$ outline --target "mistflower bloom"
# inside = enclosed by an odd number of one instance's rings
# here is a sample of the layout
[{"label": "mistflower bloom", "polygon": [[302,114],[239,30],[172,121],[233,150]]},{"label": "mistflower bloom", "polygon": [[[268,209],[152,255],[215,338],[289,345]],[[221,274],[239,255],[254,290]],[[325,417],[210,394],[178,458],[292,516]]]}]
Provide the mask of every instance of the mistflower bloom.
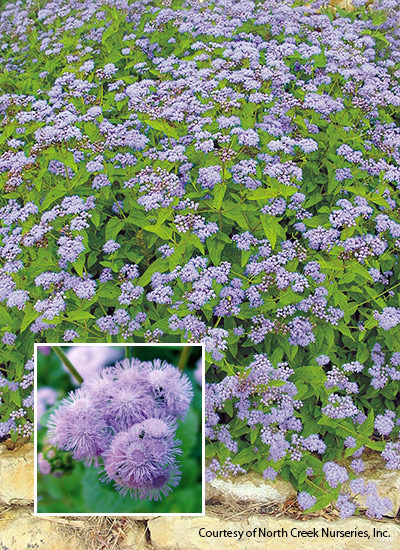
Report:
[{"label": "mistflower bloom", "polygon": [[393,504],[389,498],[385,497],[380,497],[377,492],[375,485],[372,485],[366,499],[367,510],[366,514],[369,518],[380,519],[385,515],[392,511]]},{"label": "mistflower bloom", "polygon": [[393,307],[387,307],[383,309],[381,315],[376,309],[373,313],[375,319],[379,321],[379,326],[386,331],[391,329],[400,324],[400,309]]},{"label": "mistflower bloom", "polygon": [[395,441],[397,442],[392,442],[388,441],[384,450],[382,453],[382,457],[386,462],[386,468],[394,470],[400,470],[400,440]]},{"label": "mistflower bloom", "polygon": [[[111,367],[106,367],[84,380],[82,387],[69,395],[50,417],[48,434],[50,443],[63,450],[70,451],[75,459],[84,461],[86,465],[103,463],[104,468],[101,480],[114,483],[117,491],[123,495],[129,494],[136,499],[158,500],[166,496],[181,480],[176,456],[181,453],[181,442],[176,438],[177,420],[185,415],[192,399],[193,392],[189,379],[174,366],[158,360],[151,362],[142,362],[136,359],[125,359]],[[122,321],[130,315],[123,310],[116,310]]]},{"label": "mistflower bloom", "polygon": [[258,239],[257,239],[249,232],[247,231],[239,235],[236,235],[232,236],[231,240],[235,242],[238,249],[240,250],[244,250],[248,251],[252,245],[254,246],[258,244]]},{"label": "mistflower bloom", "polygon": [[377,415],[374,422],[374,427],[378,432],[381,435],[385,436],[390,435],[395,426],[395,420],[396,416],[394,412],[388,410],[382,415]]},{"label": "mistflower bloom", "polygon": [[341,493],[338,497],[336,504],[339,510],[341,518],[345,519],[346,518],[351,517],[354,513],[356,509],[355,505],[347,494],[343,493]]},{"label": "mistflower bloom", "polygon": [[38,456],[38,462],[37,462],[40,473],[44,475],[48,475],[51,471],[51,466],[49,462],[44,458],[43,453],[39,453]]},{"label": "mistflower bloom", "polygon": [[306,510],[310,508],[316,503],[317,499],[315,496],[311,495],[305,491],[301,491],[297,496],[297,500],[300,507],[304,510]]},{"label": "mistflower bloom", "polygon": [[75,262],[81,252],[85,250],[83,243],[83,237],[79,235],[73,238],[64,236],[60,237],[57,243],[59,244],[58,253],[61,257],[64,262]]},{"label": "mistflower bloom", "polygon": [[173,436],[177,428],[176,422],[173,416],[170,416],[162,418],[153,417],[145,419],[141,424],[141,428],[142,427],[146,435],[156,439],[162,438],[169,437]]},{"label": "mistflower bloom", "polygon": [[117,382],[111,386],[108,393],[107,414],[110,419],[110,423],[119,430],[128,429],[136,420],[144,418],[144,411],[150,408],[153,404],[151,398],[146,391],[144,385],[139,383],[134,386],[132,385],[128,386]]},{"label": "mistflower bloom", "polygon": [[348,474],[346,468],[339,465],[332,461],[330,461],[325,463],[323,467],[323,471],[325,475],[325,479],[332,488],[336,488],[340,483],[343,483],[348,480]]},{"label": "mistflower bloom", "polygon": [[193,392],[191,384],[187,376],[168,363],[155,359],[153,363],[145,363],[145,367],[148,372],[148,383],[157,403],[157,407],[165,410],[170,414],[182,419],[185,415],[193,397]]},{"label": "mistflower bloom", "polygon": [[119,249],[121,245],[114,241],[115,240],[110,239],[105,243],[103,247],[103,251],[107,254],[113,253]]},{"label": "mistflower bloom", "polygon": [[10,332],[6,331],[3,336],[2,341],[4,344],[13,346],[17,337],[16,335]]},{"label": "mistflower bloom", "polygon": [[363,460],[359,458],[359,459],[353,459],[350,465],[351,469],[357,474],[362,473],[360,472],[364,471],[365,467]]},{"label": "mistflower bloom", "polygon": [[215,185],[222,181],[221,171],[221,167],[218,165],[212,165],[214,166],[209,166],[199,169],[198,181],[203,188],[213,189]]},{"label": "mistflower bloom", "polygon": [[108,63],[103,67],[103,71],[104,75],[109,76],[111,76],[117,72],[117,69],[113,63]]},{"label": "mistflower bloom", "polygon": [[72,329],[68,329],[64,332],[63,339],[66,342],[70,342],[78,338],[79,338],[79,333]]},{"label": "mistflower bloom", "polygon": [[159,247],[158,250],[161,254],[164,259],[170,256],[175,252],[174,248],[167,244],[166,244]]},{"label": "mistflower bloom", "polygon": [[92,185],[93,190],[94,189],[99,189],[107,186],[111,186],[111,183],[108,178],[105,174],[99,174],[94,177]]},{"label": "mistflower bloom", "polygon": [[299,346],[304,347],[308,346],[310,343],[315,342],[315,337],[312,331],[312,325],[309,319],[305,318],[301,316],[296,317],[288,324],[290,332],[289,341],[290,344]]},{"label": "mistflower bloom", "polygon": [[352,448],[356,447],[356,440],[354,437],[350,436],[348,436],[344,441],[344,446],[347,448]]},{"label": "mistflower bloom", "polygon": [[157,501],[166,496],[179,484],[181,477],[181,472],[177,466],[167,466],[169,467],[159,468],[153,475],[150,483],[147,484],[146,491],[146,496],[147,500],[152,500]]},{"label": "mistflower bloom", "polygon": [[263,475],[264,479],[269,479],[273,481],[277,477],[278,473],[278,471],[273,469],[273,468],[269,466],[263,471]]},{"label": "mistflower bloom", "polygon": [[70,392],[69,397],[64,399],[61,404],[51,416],[48,422],[49,429],[48,432],[50,443],[63,450],[69,451],[76,460],[82,460],[89,466],[93,461],[97,466],[100,455],[106,450],[107,446],[108,433],[106,424],[101,416],[101,411],[93,406],[90,397],[82,388],[74,392]]}]

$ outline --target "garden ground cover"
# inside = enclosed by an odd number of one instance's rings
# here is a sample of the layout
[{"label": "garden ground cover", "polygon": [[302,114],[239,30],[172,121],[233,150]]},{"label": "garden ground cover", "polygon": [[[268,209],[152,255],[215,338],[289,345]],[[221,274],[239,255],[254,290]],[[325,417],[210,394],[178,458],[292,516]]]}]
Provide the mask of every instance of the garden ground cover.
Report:
[{"label": "garden ground cover", "polygon": [[[362,479],[364,448],[380,452],[388,469],[400,469],[399,415],[400,305],[398,289],[400,234],[399,197],[399,8],[397,0],[353,1],[354,11],[334,10],[323,2],[188,2],[62,1],[1,3],[0,149],[1,221],[0,319],[2,345],[0,435],[30,436],[32,429],[32,342],[204,342],[207,353],[207,479],[254,470],[273,480],[278,473],[296,486],[300,507],[313,512],[333,501],[344,518],[356,512],[353,498],[341,486],[350,479],[353,494],[366,494],[368,515],[380,518],[391,505]],[[352,456],[351,468],[345,469],[341,460]]]}]

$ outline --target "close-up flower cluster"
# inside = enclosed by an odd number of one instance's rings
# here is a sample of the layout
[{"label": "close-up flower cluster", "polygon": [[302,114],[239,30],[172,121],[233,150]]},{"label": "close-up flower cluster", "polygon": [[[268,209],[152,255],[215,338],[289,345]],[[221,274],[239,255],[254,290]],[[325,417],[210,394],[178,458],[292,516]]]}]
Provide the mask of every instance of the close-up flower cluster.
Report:
[{"label": "close-up flower cluster", "polygon": [[166,496],[179,482],[180,477],[177,456],[180,452],[180,442],[175,436],[177,427],[176,420],[184,418],[189,407],[193,394],[189,379],[175,367],[159,360],[144,363],[135,359],[125,359],[114,366],[104,369],[98,374],[89,378],[80,388],[70,393],[68,398],[64,399],[48,421],[50,443],[59,449],[69,451],[75,460],[84,461],[86,466],[104,464],[103,480],[114,483],[118,491],[123,494],[129,493],[133,498],[155,500]]},{"label": "close-up flower cluster", "polygon": [[[323,0],[23,0],[4,3],[0,16],[0,173],[0,338],[2,342],[0,434],[31,433],[32,411],[25,364],[31,359],[34,342],[205,343],[206,375],[208,480],[253,471],[271,479],[279,475],[296,487],[300,509],[315,512],[329,504],[348,517],[362,494],[370,517],[383,517],[391,506],[363,477],[365,457],[371,452],[379,455],[379,471],[399,470],[400,287],[400,73],[399,0],[353,0],[348,12]],[[104,476],[117,482],[126,481],[117,460]]]},{"label": "close-up flower cluster", "polygon": [[[104,344],[88,346],[53,346],[47,354],[45,346],[37,346],[37,393],[36,400],[38,424],[36,437],[37,451],[37,508],[39,513],[65,512],[70,513],[111,512],[128,513],[158,512],[163,513],[189,511],[199,513],[202,509],[202,476],[204,455],[202,449],[202,346],[110,346]],[[61,492],[61,502],[57,496]]]}]

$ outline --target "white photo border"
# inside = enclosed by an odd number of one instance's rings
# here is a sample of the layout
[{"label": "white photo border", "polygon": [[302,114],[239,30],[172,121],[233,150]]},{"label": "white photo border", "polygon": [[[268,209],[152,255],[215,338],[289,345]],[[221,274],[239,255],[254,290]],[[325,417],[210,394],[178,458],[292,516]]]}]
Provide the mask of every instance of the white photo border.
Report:
[{"label": "white photo border", "polygon": [[[184,516],[201,517],[205,516],[205,343],[138,343],[134,342],[116,343],[107,343],[103,342],[99,343],[46,343],[34,343],[34,511],[33,515],[38,517],[53,516],[74,516],[92,517],[96,516],[135,517],[139,519],[142,517],[179,517]],[[38,498],[37,491],[37,424],[38,420],[37,415],[37,358],[38,348],[43,346],[76,347],[85,347],[89,346],[98,347],[170,347],[174,346],[185,347],[190,347],[197,346],[202,348],[202,419],[201,423],[202,441],[202,512],[194,513],[153,513],[149,512],[139,513],[93,513],[77,512],[65,513],[61,512],[47,513],[37,511]]]}]

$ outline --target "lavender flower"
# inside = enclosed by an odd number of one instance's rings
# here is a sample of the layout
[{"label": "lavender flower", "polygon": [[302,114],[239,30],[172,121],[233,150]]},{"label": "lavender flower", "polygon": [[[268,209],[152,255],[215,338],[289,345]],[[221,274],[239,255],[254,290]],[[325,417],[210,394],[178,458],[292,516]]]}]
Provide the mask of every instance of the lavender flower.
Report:
[{"label": "lavender flower", "polygon": [[323,471],[325,475],[325,478],[329,485],[334,488],[348,480],[348,475],[345,467],[339,465],[332,461],[330,461],[325,463],[323,467]]},{"label": "lavender flower", "polygon": [[386,331],[400,324],[400,309],[393,307],[387,307],[383,309],[381,315],[378,311],[374,311],[374,318],[379,321],[379,326]]},{"label": "lavender flower", "polygon": [[70,393],[68,398],[64,399],[49,419],[49,441],[60,449],[70,451],[74,459],[84,461],[86,465],[104,463],[102,481],[115,483],[116,490],[124,495],[128,494],[137,499],[160,500],[179,484],[180,474],[176,457],[181,453],[180,441],[175,438],[177,427],[176,419],[185,417],[193,395],[189,379],[174,366],[158,360],[151,362],[142,362],[136,359],[126,359],[112,367],[104,368],[85,380],[81,388]]},{"label": "lavender flower", "polygon": [[345,519],[346,518],[351,517],[354,513],[356,509],[355,505],[348,495],[344,493],[341,493],[338,498],[336,504],[339,509],[341,518]]},{"label": "lavender flower", "polygon": [[263,471],[263,475],[264,479],[269,479],[273,481],[275,480],[278,474],[278,471],[274,470],[273,468],[269,466]]},{"label": "lavender flower", "polygon": [[213,166],[209,166],[199,169],[198,181],[203,188],[213,189],[215,185],[222,181],[221,170],[220,166],[215,165]]},{"label": "lavender flower", "polygon": [[7,331],[6,331],[3,336],[2,341],[4,344],[12,346],[14,344],[17,337],[16,335]]},{"label": "lavender flower", "polygon": [[108,445],[107,425],[103,419],[99,410],[95,409],[91,402],[90,396],[80,389],[70,393],[68,398],[64,399],[60,406],[50,418],[48,422],[49,430],[49,442],[61,449],[71,452],[73,457],[77,460],[83,460],[88,465],[93,463],[98,466],[99,458],[106,449]]},{"label": "lavender flower", "polygon": [[306,510],[310,508],[316,503],[317,499],[316,497],[304,491],[300,492],[297,496],[297,500],[300,507],[304,510]]},{"label": "lavender flower", "polygon": [[119,249],[121,245],[114,241],[115,240],[110,239],[105,243],[103,247],[103,251],[107,254],[113,253],[114,252]]},{"label": "lavender flower", "polygon": [[43,453],[39,453],[38,456],[38,467],[41,474],[46,475],[50,473],[51,471],[51,466],[49,462],[44,458]]},{"label": "lavender flower", "polygon": [[394,428],[396,415],[393,411],[386,410],[383,415],[377,415],[374,422],[374,427],[380,435],[384,435],[386,436],[390,434]]}]

